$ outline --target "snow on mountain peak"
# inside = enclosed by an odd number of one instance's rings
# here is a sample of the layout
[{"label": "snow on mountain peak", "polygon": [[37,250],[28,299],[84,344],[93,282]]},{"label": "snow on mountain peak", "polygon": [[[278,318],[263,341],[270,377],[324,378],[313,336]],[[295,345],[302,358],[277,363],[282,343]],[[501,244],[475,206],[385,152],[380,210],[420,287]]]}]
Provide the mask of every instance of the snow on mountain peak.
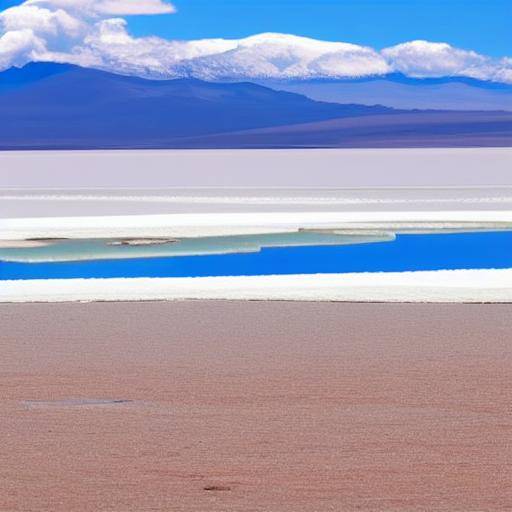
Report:
[{"label": "snow on mountain peak", "polygon": [[392,71],[383,57],[373,49],[348,43],[319,41],[314,39],[286,34],[265,33],[238,40],[232,40],[233,46],[226,51],[203,56],[182,63],[182,68],[191,75],[206,79],[260,79],[264,78],[283,79],[328,78],[362,76],[387,73]]}]

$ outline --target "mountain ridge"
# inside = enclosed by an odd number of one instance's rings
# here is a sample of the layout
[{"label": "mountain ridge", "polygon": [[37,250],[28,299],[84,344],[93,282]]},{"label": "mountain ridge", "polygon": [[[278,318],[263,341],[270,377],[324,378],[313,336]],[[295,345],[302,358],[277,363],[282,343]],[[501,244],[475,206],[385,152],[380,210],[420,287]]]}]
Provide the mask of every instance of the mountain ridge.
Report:
[{"label": "mountain ridge", "polygon": [[[222,146],[237,147],[228,139],[241,140],[239,133],[243,133],[243,147],[250,147],[253,134],[258,140],[257,147],[334,145],[346,146],[351,140],[360,145],[375,143],[375,131],[392,130],[384,139],[393,140],[393,144],[410,144],[412,131],[418,130],[426,136],[424,144],[429,145],[434,135],[432,125],[442,132],[442,123],[432,124],[431,110],[415,110],[395,109],[380,105],[344,104],[318,101],[294,92],[282,91],[249,82],[220,83],[203,81],[195,78],[183,78],[171,80],[151,80],[67,64],[33,63],[21,68],[12,68],[0,74],[0,149],[42,149],[160,147],[209,147],[216,136]],[[490,140],[503,141],[503,131],[512,133],[508,118],[497,114],[490,120],[487,112],[466,112],[438,111],[449,130],[451,140],[460,136],[460,144],[467,144],[467,135],[471,133],[471,141],[488,145]],[[318,129],[322,122],[355,119],[344,123],[342,128]],[[289,126],[311,126],[311,131],[289,137]],[[356,125],[358,130],[357,141],[349,133]],[[373,119],[375,124],[356,121],[366,117]],[[402,115],[404,121],[396,124],[397,115]]]},{"label": "mountain ridge", "polygon": [[450,83],[460,83],[480,88],[499,90],[507,90],[512,91],[512,84],[503,82],[480,79],[463,76],[420,77],[413,77],[397,72],[392,73],[378,74],[356,77],[309,78],[282,80],[272,80],[277,83],[281,82],[292,83],[310,82],[315,83],[360,83],[386,80],[398,83],[414,85],[436,85]]}]

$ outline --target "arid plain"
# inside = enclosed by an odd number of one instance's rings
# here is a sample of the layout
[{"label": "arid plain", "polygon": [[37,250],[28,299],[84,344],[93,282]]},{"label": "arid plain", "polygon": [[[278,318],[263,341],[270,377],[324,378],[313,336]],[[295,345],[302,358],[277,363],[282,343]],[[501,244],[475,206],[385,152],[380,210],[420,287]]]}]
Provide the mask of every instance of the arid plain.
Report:
[{"label": "arid plain", "polygon": [[510,510],[512,506],[512,416],[510,406],[512,387],[511,305],[381,304],[194,301],[187,302],[0,305],[0,409],[1,423],[0,511],[184,511],[451,510]]}]

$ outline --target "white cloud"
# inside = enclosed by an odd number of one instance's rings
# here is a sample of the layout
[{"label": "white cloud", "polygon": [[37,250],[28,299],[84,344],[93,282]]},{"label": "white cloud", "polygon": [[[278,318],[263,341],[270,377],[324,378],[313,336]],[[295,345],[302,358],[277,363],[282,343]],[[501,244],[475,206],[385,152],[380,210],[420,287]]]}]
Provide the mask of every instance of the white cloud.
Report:
[{"label": "white cloud", "polygon": [[163,78],[190,76],[209,80],[292,79],[361,77],[397,72],[414,77],[464,76],[512,83],[512,58],[494,59],[472,51],[455,48],[448,44],[423,41],[406,42],[380,51],[367,47],[339,42],[328,42],[284,34],[262,34],[238,40],[208,39],[189,41],[175,41],[154,37],[133,37],[128,31],[125,16],[136,14],[161,14],[174,12],[173,5],[165,0],[27,0],[22,4],[0,12],[0,70],[13,65],[22,65],[32,60],[66,62],[120,73]]},{"label": "white cloud", "polygon": [[479,54],[473,51],[455,48],[446,43],[438,43],[419,40],[401,44],[382,50],[382,54],[388,61],[393,69],[408,76],[419,77],[463,76],[486,80],[500,80],[512,71],[511,59],[494,59]]},{"label": "white cloud", "polygon": [[110,18],[96,23],[81,45],[77,45],[73,50],[73,62],[79,64],[83,61],[95,62],[94,66],[122,73],[158,77],[177,77],[187,73],[181,69],[182,62],[190,62],[199,57],[226,51],[233,47],[232,42],[216,39],[187,42],[183,41],[169,41],[154,37],[134,38],[127,32],[126,21],[120,18]]},{"label": "white cloud", "polygon": [[173,5],[163,0],[27,0],[24,5],[42,5],[49,8],[55,8],[84,13],[88,15],[111,15],[115,16],[136,15],[148,15],[172,13],[176,11]]},{"label": "white cloud", "polygon": [[0,69],[4,69],[13,65],[22,65],[26,62],[34,59],[40,54],[45,52],[45,48],[44,41],[38,38],[29,30],[14,30],[6,33],[0,37]]},{"label": "white cloud", "polygon": [[469,69],[474,69],[486,64],[486,58],[472,51],[461,50],[453,47],[445,43],[436,43],[418,40],[401,44],[382,50],[382,54],[386,57],[396,70],[408,75],[422,77],[448,75],[465,71]]},{"label": "white cloud", "polygon": [[76,35],[84,25],[81,22],[62,9],[52,10],[29,5],[23,5],[8,9],[0,13],[0,22],[3,28],[7,32],[21,30],[30,30],[36,33],[49,34],[55,35],[60,32],[69,35]]},{"label": "white cloud", "polygon": [[495,80],[500,81],[506,83],[512,83],[512,58],[506,57],[501,60],[501,65],[495,75]]}]

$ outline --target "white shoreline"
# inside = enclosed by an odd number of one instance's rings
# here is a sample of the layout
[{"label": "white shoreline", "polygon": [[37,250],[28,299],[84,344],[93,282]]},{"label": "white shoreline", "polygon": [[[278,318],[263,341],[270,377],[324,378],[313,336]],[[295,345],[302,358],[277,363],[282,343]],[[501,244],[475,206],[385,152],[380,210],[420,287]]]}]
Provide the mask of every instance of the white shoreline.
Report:
[{"label": "white shoreline", "polygon": [[427,230],[498,228],[512,228],[512,210],[504,211],[495,210],[483,211],[423,211],[325,212],[273,212],[267,210],[253,213],[214,213],[157,215],[52,217],[0,219],[0,240],[22,240],[40,238],[94,238],[127,237],[139,238],[146,237],[203,237],[295,232],[299,230],[339,230],[354,229],[377,230],[382,229],[395,232],[414,229]]},{"label": "white shoreline", "polygon": [[490,270],[452,270],[391,273],[370,273],[263,276],[210,277],[188,278],[130,278],[6,281],[0,281],[0,303],[60,302],[128,301],[195,300],[274,300],[307,301],[372,302],[433,302],[512,303],[512,269],[494,269]]},{"label": "white shoreline", "polygon": [[[7,201],[44,202],[48,203],[57,202],[124,203],[130,202],[141,203],[164,203],[194,205],[253,205],[260,206],[305,205],[309,206],[380,205],[411,205],[450,204],[491,205],[508,204],[512,202],[512,189],[503,187],[503,192],[509,194],[500,197],[483,195],[479,197],[460,198],[456,197],[431,197],[413,198],[403,197],[399,198],[385,197],[338,197],[334,195],[328,196],[288,195],[279,195],[279,189],[265,195],[240,195],[236,196],[205,194],[188,195],[173,193],[172,189],[165,194],[152,194],[142,191],[138,193],[111,195],[99,192],[95,193],[75,193],[50,191],[46,193],[25,193],[17,191],[7,194],[0,190],[0,201]],[[439,189],[444,192],[451,189]]]},{"label": "white shoreline", "polygon": [[51,217],[152,215],[222,213],[291,212],[311,211],[322,212],[367,211],[453,211],[512,210],[512,187],[460,188],[437,188],[336,189],[160,189],[156,190],[144,189],[36,190],[26,191],[22,189],[0,190],[0,217],[11,218],[32,218]]}]

